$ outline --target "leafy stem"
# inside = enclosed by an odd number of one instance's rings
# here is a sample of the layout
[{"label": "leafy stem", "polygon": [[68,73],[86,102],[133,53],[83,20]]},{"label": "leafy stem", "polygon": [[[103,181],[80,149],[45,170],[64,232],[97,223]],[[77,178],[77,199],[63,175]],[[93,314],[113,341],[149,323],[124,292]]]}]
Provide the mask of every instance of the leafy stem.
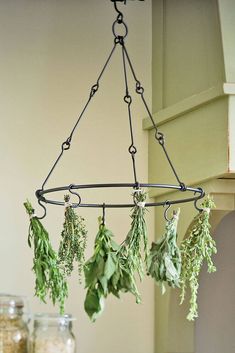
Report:
[{"label": "leafy stem", "polygon": [[58,260],[56,252],[53,249],[49,239],[49,234],[43,226],[39,219],[34,215],[34,210],[31,205],[29,201],[24,203],[26,210],[30,217],[30,222],[28,239],[28,243],[31,248],[33,243],[34,250],[33,269],[36,277],[35,282],[35,295],[42,301],[46,304],[46,297],[48,294],[52,301],[55,306],[55,302],[59,302],[60,308],[60,312],[63,313],[64,311],[64,305],[65,299],[68,295],[68,290],[67,283],[63,275],[58,266]]}]

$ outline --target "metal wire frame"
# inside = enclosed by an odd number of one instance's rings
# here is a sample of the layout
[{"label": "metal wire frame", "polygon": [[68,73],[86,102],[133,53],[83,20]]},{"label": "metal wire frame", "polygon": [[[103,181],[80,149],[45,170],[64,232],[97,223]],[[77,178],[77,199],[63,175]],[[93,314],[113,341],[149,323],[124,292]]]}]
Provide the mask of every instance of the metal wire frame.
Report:
[{"label": "metal wire frame", "polygon": [[[128,28],[126,24],[123,20],[123,14],[117,7],[116,1],[125,2],[124,0],[111,0],[114,4],[114,8],[117,13],[117,17],[112,26],[114,38],[114,45],[98,77],[96,82],[92,87],[87,101],[72,130],[68,138],[62,143],[60,153],[49,172],[42,185],[41,189],[37,190],[36,195],[39,205],[43,208],[44,212],[43,216],[37,218],[41,219],[45,217],[47,212],[46,208],[44,204],[48,204],[64,206],[64,202],[55,200],[47,199],[44,195],[62,191],[67,191],[78,197],[78,202],[72,204],[72,207],[102,208],[105,215],[105,208],[130,208],[135,205],[135,201],[133,197],[133,203],[83,203],[80,195],[74,190],[89,189],[112,188],[131,188],[135,191],[141,188],[153,188],[173,190],[184,192],[192,192],[194,196],[182,198],[175,200],[169,200],[161,202],[146,202],[145,207],[163,206],[167,206],[189,202],[194,202],[195,209],[202,211],[197,205],[197,201],[204,197],[205,194],[202,188],[194,188],[186,186],[180,179],[173,164],[165,145],[165,137],[159,130],[152,116],[144,96],[144,89],[137,77],[131,60],[125,45],[125,39],[128,33]],[[70,149],[73,136],[78,126],[80,121],[87,109],[90,102],[100,87],[100,81],[106,69],[109,64],[117,46],[120,45],[122,50],[122,60],[123,64],[125,89],[124,102],[127,104],[129,121],[131,144],[128,149],[132,159],[132,163],[134,183],[119,183],[97,184],[76,185],[74,184],[49,189],[45,189],[45,186],[65,151]],[[134,142],[133,122],[131,109],[132,99],[129,92],[128,81],[128,67],[136,84],[135,92],[140,96],[155,130],[155,137],[163,151],[170,167],[179,185],[167,184],[151,184],[138,182],[135,156],[137,152]],[[120,36],[117,31],[119,25],[123,26],[124,34]]]},{"label": "metal wire frame", "polygon": [[[182,191],[182,187],[178,185],[166,184],[149,184],[143,183],[139,184],[131,183],[110,183],[108,184],[86,184],[78,185],[72,184],[68,186],[57,187],[45,190],[37,190],[36,195],[39,201],[54,205],[64,206],[65,202],[47,199],[44,195],[62,191],[64,192],[68,191],[77,196],[78,198],[78,203],[72,203],[71,205],[75,208],[79,207],[96,208],[103,208],[105,204],[105,208],[130,208],[135,205],[134,201],[130,204],[125,203],[121,204],[97,203],[82,203],[82,199],[80,195],[73,190],[91,189],[112,188],[132,188],[133,191],[144,188],[155,188]],[[171,205],[188,202],[197,201],[204,197],[205,193],[204,193],[203,189],[199,188],[186,187],[183,192],[187,191],[193,193],[193,196],[175,200],[167,200],[167,204]],[[154,202],[145,204],[146,207],[161,206],[166,206],[166,200],[161,202]]]}]

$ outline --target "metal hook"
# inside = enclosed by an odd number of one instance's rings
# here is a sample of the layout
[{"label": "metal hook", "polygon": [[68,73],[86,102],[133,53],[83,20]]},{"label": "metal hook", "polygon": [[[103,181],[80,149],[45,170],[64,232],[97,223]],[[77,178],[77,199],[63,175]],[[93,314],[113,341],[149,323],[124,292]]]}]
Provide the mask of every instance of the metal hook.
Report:
[{"label": "metal hook", "polygon": [[43,216],[40,217],[36,216],[37,219],[41,220],[45,218],[47,214],[47,210],[44,204],[41,203],[41,200],[38,200],[38,204],[44,209],[44,213]]},{"label": "metal hook", "polygon": [[74,191],[70,190],[74,187],[76,186],[74,184],[70,184],[69,189],[68,187],[68,191],[72,194],[77,196],[79,201],[77,202],[79,203],[75,204],[73,202],[72,207],[75,208],[76,208],[80,206],[81,202],[81,198],[79,194]]},{"label": "metal hook", "polygon": [[106,213],[105,215],[106,207],[105,209],[105,204],[104,202],[102,206],[103,212],[102,221],[102,225],[105,226],[105,219]]},{"label": "metal hook", "polygon": [[118,23],[122,23],[123,19],[123,14],[117,7],[117,1],[121,2],[125,2],[123,3],[126,4],[126,0],[112,0],[110,1],[114,2],[114,6],[115,10],[118,14],[118,15],[117,19]]},{"label": "metal hook", "polygon": [[197,206],[197,202],[205,196],[205,193],[203,189],[199,187],[198,190],[202,192],[201,193],[199,197],[194,201],[194,205],[195,209],[199,212],[202,212],[203,210],[204,209]]},{"label": "metal hook", "polygon": [[171,204],[169,200],[166,200],[164,206],[165,207],[166,207],[164,211],[164,217],[167,222],[171,221],[169,220],[171,219],[169,219],[167,214],[169,209],[171,206]]}]

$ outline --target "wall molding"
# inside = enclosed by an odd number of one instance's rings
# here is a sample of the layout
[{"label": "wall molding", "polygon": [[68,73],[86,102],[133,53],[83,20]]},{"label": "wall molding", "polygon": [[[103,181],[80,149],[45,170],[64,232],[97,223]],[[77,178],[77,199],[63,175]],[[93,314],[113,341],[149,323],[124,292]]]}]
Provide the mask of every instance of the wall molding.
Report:
[{"label": "wall molding", "polygon": [[[235,84],[227,84],[219,83],[219,84],[197,94],[191,96],[173,105],[161,110],[153,115],[154,120],[157,125],[160,126],[184,114],[197,109],[201,106],[209,103],[212,101],[220,98],[227,94],[231,94],[230,92],[232,89],[235,93]],[[151,122],[149,118],[145,118],[143,121],[143,129],[147,130],[151,130],[153,127]]]}]

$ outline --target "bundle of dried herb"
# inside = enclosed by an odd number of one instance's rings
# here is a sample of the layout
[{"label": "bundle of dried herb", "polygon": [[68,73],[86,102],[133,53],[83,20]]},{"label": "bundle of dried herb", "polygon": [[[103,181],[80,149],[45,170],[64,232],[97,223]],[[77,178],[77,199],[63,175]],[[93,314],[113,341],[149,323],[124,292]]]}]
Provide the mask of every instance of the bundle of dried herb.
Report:
[{"label": "bundle of dried herb", "polygon": [[85,280],[86,284],[87,292],[84,305],[85,310],[92,321],[95,321],[102,312],[104,308],[104,301],[108,294],[111,283],[111,279],[115,272],[117,263],[116,252],[119,247],[112,239],[113,235],[111,231],[107,229],[103,223],[101,218],[99,218],[99,230],[95,240],[95,244],[94,253],[92,257],[86,262],[84,266]]},{"label": "bundle of dried herb", "polygon": [[177,226],[179,217],[180,209],[173,213],[173,218],[167,222],[164,235],[157,243],[153,242],[148,259],[148,274],[155,279],[157,283],[161,285],[162,293],[163,295],[166,291],[165,282],[171,287],[179,287],[179,282],[181,270],[181,256],[180,251],[177,245]]},{"label": "bundle of dried herb", "polygon": [[60,306],[60,312],[63,313],[64,311],[64,305],[65,299],[68,295],[68,289],[66,281],[58,266],[58,258],[56,252],[54,251],[50,242],[48,233],[38,218],[35,216],[34,211],[29,201],[24,203],[26,210],[30,217],[30,223],[28,239],[28,243],[31,249],[33,242],[34,249],[33,270],[35,274],[36,278],[35,283],[35,294],[41,301],[46,302],[46,297],[48,293],[54,305],[57,301]]},{"label": "bundle of dried herb", "polygon": [[84,222],[84,219],[76,214],[73,207],[69,203],[70,198],[67,194],[64,199],[65,201],[65,218],[61,235],[62,239],[61,238],[58,254],[59,265],[60,265],[67,276],[70,276],[74,268],[74,262],[76,261],[78,265],[78,269],[79,279],[81,282],[81,276],[83,267],[85,260],[85,254],[84,254],[87,242],[87,233]]},{"label": "bundle of dried herb", "polygon": [[133,273],[137,272],[142,280],[144,273],[144,262],[147,266],[148,250],[148,246],[147,231],[145,219],[146,207],[145,209],[146,193],[141,190],[136,190],[134,196],[135,201],[135,205],[132,211],[131,217],[132,219],[131,228],[127,235],[126,239],[123,243],[119,252],[119,261],[123,269],[126,268],[127,273]]},{"label": "bundle of dried herb", "polygon": [[109,287],[109,291],[117,297],[121,297],[119,292],[127,293],[128,292],[134,295],[136,299],[137,304],[141,303],[141,297],[137,287],[135,276],[135,272],[136,268],[133,266],[133,262],[129,257],[130,255],[125,243],[123,243],[120,248],[117,252],[117,263],[116,270],[111,279]]},{"label": "bundle of dried herb", "polygon": [[212,255],[217,252],[215,241],[211,238],[209,219],[211,208],[215,207],[213,200],[208,196],[201,205],[203,209],[194,219],[188,229],[184,240],[181,245],[182,267],[180,280],[181,288],[181,305],[184,301],[187,287],[188,285],[191,291],[190,308],[187,318],[189,320],[194,320],[198,315],[197,295],[199,286],[199,274],[204,260],[206,260],[208,265],[208,272],[211,273],[217,271],[212,261]]}]

